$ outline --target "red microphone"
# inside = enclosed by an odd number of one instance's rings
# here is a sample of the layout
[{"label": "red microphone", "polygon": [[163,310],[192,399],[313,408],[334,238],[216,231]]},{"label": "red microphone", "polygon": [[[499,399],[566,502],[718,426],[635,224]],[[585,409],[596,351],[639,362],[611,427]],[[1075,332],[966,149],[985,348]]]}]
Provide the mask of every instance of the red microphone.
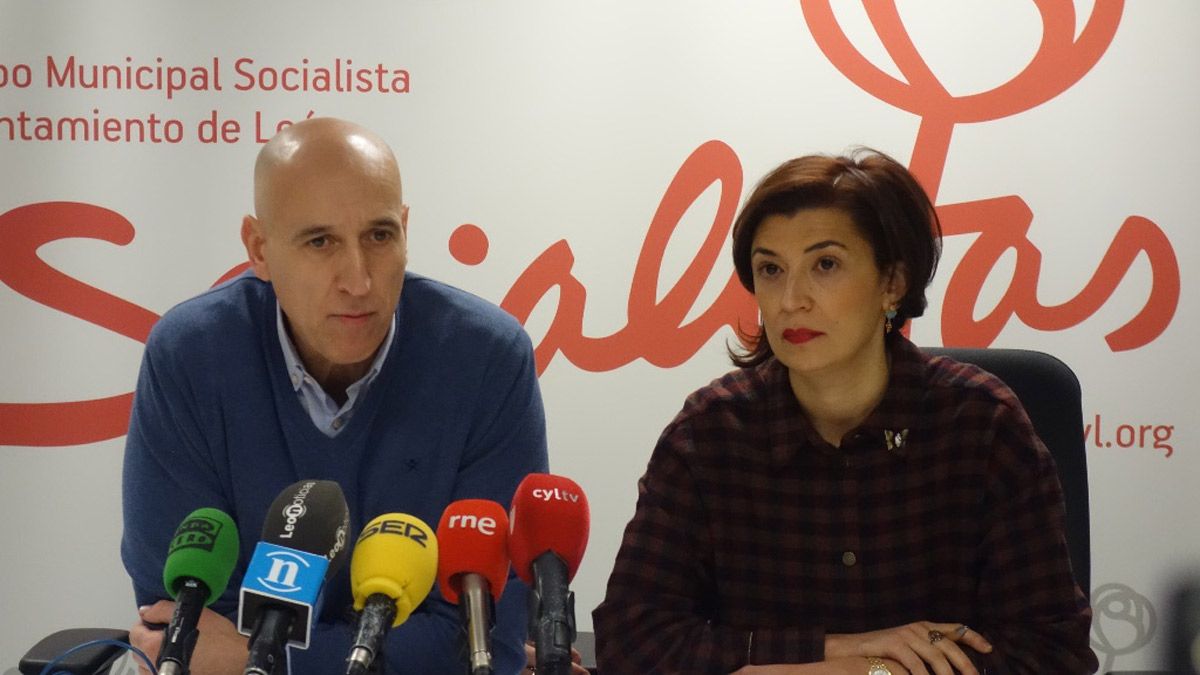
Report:
[{"label": "red microphone", "polygon": [[530,633],[534,639],[537,672],[541,675],[567,675],[571,668],[571,646],[576,636],[573,593],[568,588],[579,566],[586,548],[590,525],[590,514],[586,497],[577,483],[565,477],[547,474],[529,474],[519,485],[513,499],[509,548],[515,570],[520,578],[531,586],[530,609]]},{"label": "red microphone", "polygon": [[469,674],[474,675],[491,675],[493,671],[489,635],[492,625],[492,603],[499,601],[507,579],[509,567],[507,546],[509,522],[502,505],[488,500],[467,499],[453,502],[444,511],[437,530],[439,546],[438,575],[439,588],[447,600],[460,606],[467,629]]}]

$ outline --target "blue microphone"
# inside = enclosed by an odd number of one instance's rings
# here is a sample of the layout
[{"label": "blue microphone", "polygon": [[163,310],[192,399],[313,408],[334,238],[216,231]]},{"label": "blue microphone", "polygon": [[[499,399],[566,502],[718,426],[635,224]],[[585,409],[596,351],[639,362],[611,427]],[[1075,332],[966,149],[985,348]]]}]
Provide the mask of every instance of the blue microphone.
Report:
[{"label": "blue microphone", "polygon": [[285,660],[285,646],[308,647],[315,615],[319,613],[322,587],[345,564],[349,521],[348,508],[341,488],[333,481],[305,480],[293,484],[280,493],[268,510],[261,537],[243,579],[239,601],[237,626],[240,633],[249,636],[249,655],[244,675],[272,675]]}]

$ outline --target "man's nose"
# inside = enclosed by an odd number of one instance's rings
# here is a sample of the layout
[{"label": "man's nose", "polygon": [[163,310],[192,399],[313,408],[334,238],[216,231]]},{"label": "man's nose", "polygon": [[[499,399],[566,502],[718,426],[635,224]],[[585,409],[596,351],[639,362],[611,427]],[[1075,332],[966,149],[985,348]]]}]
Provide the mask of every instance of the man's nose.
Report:
[{"label": "man's nose", "polygon": [[351,295],[359,296],[367,294],[371,288],[371,280],[368,256],[361,246],[347,246],[344,250],[339,271],[339,286],[341,290]]}]

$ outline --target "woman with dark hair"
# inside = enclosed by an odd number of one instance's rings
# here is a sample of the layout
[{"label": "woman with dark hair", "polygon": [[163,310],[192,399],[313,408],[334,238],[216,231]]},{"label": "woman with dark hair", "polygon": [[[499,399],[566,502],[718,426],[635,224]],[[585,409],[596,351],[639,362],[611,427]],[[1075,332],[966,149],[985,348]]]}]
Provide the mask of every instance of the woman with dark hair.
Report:
[{"label": "woman with dark hair", "polygon": [[806,156],[786,162],[765,177],[744,205],[733,228],[733,256],[739,279],[758,301],[762,325],[747,339],[750,351],[731,354],[739,368],[691,395],[659,440],[640,484],[637,510],[626,530],[604,601],[594,612],[599,667],[604,675],[631,673],[845,673],[854,675],[1048,673],[1092,673],[1099,666],[1087,643],[1091,612],[1071,573],[1064,532],[1062,495],[1053,461],[1014,395],[1000,380],[973,366],[923,354],[899,331],[909,318],[921,316],[940,251],[940,231],[934,207],[907,169],[882,153],[863,151],[851,157]]}]

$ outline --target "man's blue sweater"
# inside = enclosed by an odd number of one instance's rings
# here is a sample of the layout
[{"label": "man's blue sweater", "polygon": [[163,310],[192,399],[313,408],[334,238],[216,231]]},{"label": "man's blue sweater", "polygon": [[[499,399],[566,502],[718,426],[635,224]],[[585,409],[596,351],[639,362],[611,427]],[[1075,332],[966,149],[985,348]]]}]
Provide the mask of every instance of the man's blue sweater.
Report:
[{"label": "man's blue sweater", "polygon": [[[229,586],[212,609],[235,619],[240,582],[259,537],[267,508],[283,487],[302,479],[336,480],[346,495],[351,517],[351,540],[374,516],[395,511],[415,515],[435,528],[446,505],[463,498],[491,499],[509,508],[514,489],[527,473],[547,471],[545,422],[529,337],[512,317],[478,297],[409,272],[397,310],[397,332],[383,366],[343,430],[333,439],[317,430],[288,378],[276,327],[276,299],[271,285],[246,274],[185,302],[168,312],[152,331],[144,354],[127,442],[123,481],[124,533],[121,550],[140,605],[164,598],[162,572],[171,536],[181,521],[197,507],[216,507],[232,515],[240,531],[240,559]],[[423,675],[464,672],[459,612],[435,590],[407,622],[389,633],[385,654],[390,671]],[[348,570],[344,569],[325,586],[324,609],[308,650],[290,650],[292,673],[343,673],[352,638]],[[515,673],[523,666],[527,587],[512,578],[498,606],[494,645],[498,673]]]}]

